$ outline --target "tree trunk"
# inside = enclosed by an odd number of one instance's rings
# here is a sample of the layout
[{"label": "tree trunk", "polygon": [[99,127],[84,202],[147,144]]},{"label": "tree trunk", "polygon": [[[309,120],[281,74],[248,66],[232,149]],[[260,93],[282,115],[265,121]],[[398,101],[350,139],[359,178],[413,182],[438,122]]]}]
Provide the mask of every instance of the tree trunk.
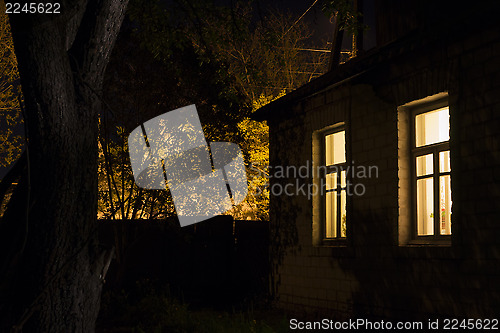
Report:
[{"label": "tree trunk", "polygon": [[25,102],[25,124],[28,138],[27,153],[27,166],[0,225],[0,241],[2,245],[0,256],[0,331],[55,332],[94,332],[99,307],[105,256],[98,246],[96,221],[97,207],[97,161],[98,119],[104,71],[123,18],[127,0],[93,0],[89,1],[68,1],[61,4],[61,14],[14,14],[10,16],[13,36]]}]

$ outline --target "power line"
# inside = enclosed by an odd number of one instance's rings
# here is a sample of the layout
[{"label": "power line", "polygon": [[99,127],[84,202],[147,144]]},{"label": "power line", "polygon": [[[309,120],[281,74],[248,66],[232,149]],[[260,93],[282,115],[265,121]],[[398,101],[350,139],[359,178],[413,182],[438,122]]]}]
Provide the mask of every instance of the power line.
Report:
[{"label": "power line", "polygon": [[296,48],[296,50],[302,51],[319,52],[330,53],[331,51],[332,50],[324,49],[312,49],[300,48]]},{"label": "power line", "polygon": [[313,4],[296,20],[290,28],[286,31],[282,37],[283,37],[298,23],[307,13],[318,1],[319,0],[315,0]]},{"label": "power line", "polygon": [[[316,52],[331,53],[331,50],[327,49],[320,49],[302,48],[293,48],[277,47],[277,48],[290,50],[305,51]],[[345,50],[340,52],[343,54],[347,54],[351,52],[352,51],[350,51]]]}]

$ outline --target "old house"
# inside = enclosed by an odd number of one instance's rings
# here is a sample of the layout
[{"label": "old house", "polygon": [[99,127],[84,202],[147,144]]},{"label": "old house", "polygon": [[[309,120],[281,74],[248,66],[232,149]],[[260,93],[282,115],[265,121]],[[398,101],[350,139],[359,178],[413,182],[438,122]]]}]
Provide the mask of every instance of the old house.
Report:
[{"label": "old house", "polygon": [[356,57],[331,69],[328,73],[260,109],[254,118],[268,121],[270,132],[270,170],[281,170],[270,178],[271,203],[270,212],[272,251],[274,255],[273,290],[281,308],[312,315],[326,314],[336,318],[432,318],[437,317],[493,318],[500,313],[500,30],[498,1],[478,1],[467,6],[451,1],[397,1],[381,0],[374,3],[376,46],[368,50],[360,49]]}]

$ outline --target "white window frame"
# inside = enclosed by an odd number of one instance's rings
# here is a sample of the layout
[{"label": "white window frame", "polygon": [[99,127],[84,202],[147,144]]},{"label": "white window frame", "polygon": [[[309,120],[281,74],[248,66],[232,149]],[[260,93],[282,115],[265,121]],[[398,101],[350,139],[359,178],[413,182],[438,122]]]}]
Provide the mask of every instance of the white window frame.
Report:
[{"label": "white window frame", "polygon": [[[448,175],[451,177],[451,171],[443,172],[440,171],[439,156],[439,152],[450,151],[449,140],[418,147],[416,145],[416,133],[415,131],[416,117],[439,109],[448,106],[447,101],[440,101],[440,104],[433,104],[429,106],[415,108],[412,113],[412,123],[411,127],[412,133],[412,158],[411,162],[412,168],[412,175],[413,215],[413,225],[414,239],[423,238],[438,240],[442,239],[444,240],[449,239],[452,235],[441,235],[440,230],[440,216],[441,218],[439,203],[440,205],[440,177]],[[417,180],[422,179],[433,179],[433,235],[418,235],[417,196]],[[433,171],[431,175],[417,176],[416,163],[417,157],[428,154],[432,154],[433,158]]]},{"label": "white window frame", "polygon": [[[445,107],[449,107],[448,97],[447,93],[440,93],[426,98],[408,103],[398,108],[398,149],[399,169],[398,173],[399,181],[399,241],[399,245],[424,244],[451,245],[451,235],[440,235],[440,219],[439,208],[439,176],[449,175],[452,179],[452,171],[442,173],[439,168],[439,153],[443,151],[450,151],[450,140],[418,147],[416,147],[416,137],[415,122],[416,116]],[[417,228],[417,179],[433,178],[433,210],[434,222],[433,235],[418,235]],[[433,171],[431,175],[417,177],[416,162],[417,157],[427,154],[433,154]]]},{"label": "white window frame", "polygon": [[[346,170],[348,158],[347,157],[347,135],[346,126],[342,124],[321,133],[321,172],[320,176],[322,189],[321,204],[321,238],[323,244],[342,244],[346,241],[349,227],[347,208],[349,199],[347,195],[346,186],[341,184],[341,171],[346,171],[346,185],[348,175]],[[326,147],[325,138],[329,135],[340,132],[344,132],[345,142],[344,152],[345,161],[343,162],[326,166]],[[337,210],[336,215],[337,221],[335,221],[336,229],[336,237],[327,237],[327,225],[326,208],[327,192],[336,192],[338,193],[336,197],[337,205],[336,203]],[[337,185],[335,189],[329,190],[326,189],[326,176],[335,172],[337,172]],[[341,227],[342,229],[341,198],[340,194],[342,190],[346,192],[345,199],[345,213],[345,236],[342,236]],[[341,220],[337,220],[339,216]]]}]

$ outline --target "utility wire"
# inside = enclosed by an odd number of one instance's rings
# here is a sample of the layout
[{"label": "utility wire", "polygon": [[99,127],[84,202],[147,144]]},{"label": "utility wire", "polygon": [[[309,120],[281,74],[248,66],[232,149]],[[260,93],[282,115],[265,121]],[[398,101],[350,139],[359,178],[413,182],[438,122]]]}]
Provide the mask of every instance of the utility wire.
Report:
[{"label": "utility wire", "polygon": [[307,13],[318,1],[319,0],[315,0],[311,6],[299,17],[287,31],[283,34],[282,38],[299,22]]}]

